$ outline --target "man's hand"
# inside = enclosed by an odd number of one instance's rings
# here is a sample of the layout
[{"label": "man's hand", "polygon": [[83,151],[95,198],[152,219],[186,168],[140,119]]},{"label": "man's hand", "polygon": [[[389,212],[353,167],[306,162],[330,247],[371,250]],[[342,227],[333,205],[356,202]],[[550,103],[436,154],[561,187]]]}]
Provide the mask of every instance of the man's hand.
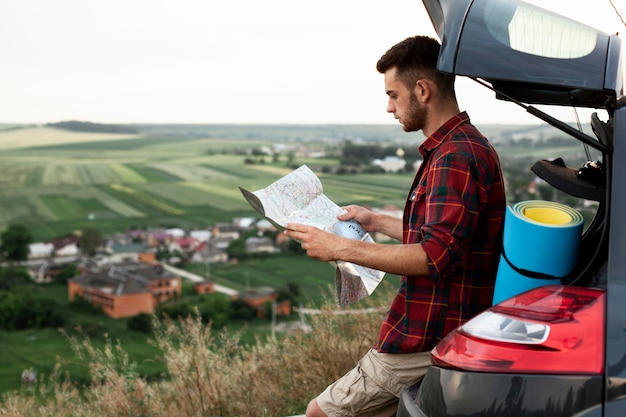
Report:
[{"label": "man's hand", "polygon": [[363,207],[354,205],[349,205],[342,207],[347,212],[338,216],[337,215],[338,220],[345,221],[353,219],[359,223],[368,232],[376,232],[374,222],[376,214],[372,211]]},{"label": "man's hand", "polygon": [[379,232],[399,241],[402,241],[402,219],[378,213],[364,207],[353,205],[342,207],[347,212],[338,216],[338,220],[348,220],[353,219],[360,223],[363,228],[370,233]]},{"label": "man's hand", "polygon": [[[284,232],[286,236],[299,241],[309,257],[321,261],[345,261],[386,272],[399,275],[428,275],[428,257],[420,244],[384,244],[365,242],[355,239],[348,239],[322,230],[316,227],[297,223],[288,223]],[[382,218],[396,220],[388,216],[379,216]],[[345,218],[350,219],[350,214]]]},{"label": "man's hand", "polygon": [[345,238],[326,232],[316,227],[295,223],[288,223],[284,232],[287,236],[300,242],[302,247],[306,252],[309,257],[321,261],[337,261],[337,255],[341,250],[341,245]]}]

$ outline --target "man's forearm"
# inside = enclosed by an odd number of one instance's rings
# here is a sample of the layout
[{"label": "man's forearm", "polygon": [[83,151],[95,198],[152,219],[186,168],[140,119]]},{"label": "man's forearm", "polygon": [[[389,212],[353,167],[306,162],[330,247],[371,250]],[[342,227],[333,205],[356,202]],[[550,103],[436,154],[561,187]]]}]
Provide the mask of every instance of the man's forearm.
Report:
[{"label": "man's forearm", "polygon": [[421,276],[428,275],[428,257],[420,244],[389,244],[371,243],[354,240],[343,239],[343,244],[336,250],[337,259],[357,264],[389,273],[399,275],[416,276]]},{"label": "man's forearm", "polygon": [[377,214],[376,219],[376,231],[396,240],[402,241],[402,219],[382,214]]}]

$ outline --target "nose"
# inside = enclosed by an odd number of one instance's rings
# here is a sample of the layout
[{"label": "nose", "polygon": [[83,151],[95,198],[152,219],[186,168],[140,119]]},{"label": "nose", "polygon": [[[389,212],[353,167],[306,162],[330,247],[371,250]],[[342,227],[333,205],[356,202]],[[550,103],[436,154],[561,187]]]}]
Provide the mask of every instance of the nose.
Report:
[{"label": "nose", "polygon": [[385,110],[389,113],[394,113],[395,111],[395,107],[392,100],[390,99],[388,102],[387,109]]}]

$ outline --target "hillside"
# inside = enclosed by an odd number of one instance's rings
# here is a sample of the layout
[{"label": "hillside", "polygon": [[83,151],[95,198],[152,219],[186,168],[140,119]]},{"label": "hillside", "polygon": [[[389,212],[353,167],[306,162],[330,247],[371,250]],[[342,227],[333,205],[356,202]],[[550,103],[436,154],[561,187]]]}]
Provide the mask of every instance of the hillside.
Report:
[{"label": "hillside", "polygon": [[83,132],[63,130],[52,127],[40,126],[28,126],[20,128],[14,127],[15,128],[4,130],[0,130],[0,150],[16,149],[65,144],[98,142],[108,140],[115,140],[134,139],[141,136],[136,133],[119,133],[97,132]]},{"label": "hillside", "polygon": [[137,134],[137,130],[131,127],[125,125],[107,124],[96,123],[84,121],[78,121],[72,120],[70,121],[65,121],[54,123],[49,123],[45,126],[74,132],[102,133]]}]

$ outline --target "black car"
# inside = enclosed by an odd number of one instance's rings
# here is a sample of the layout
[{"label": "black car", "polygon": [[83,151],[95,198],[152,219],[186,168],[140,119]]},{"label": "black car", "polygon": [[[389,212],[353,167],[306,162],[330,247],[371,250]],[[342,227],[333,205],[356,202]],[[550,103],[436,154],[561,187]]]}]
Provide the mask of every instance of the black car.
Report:
[{"label": "black car", "polygon": [[[496,98],[518,104],[520,108],[559,129],[600,156],[581,166],[570,166],[563,159],[539,160],[529,168],[553,187],[575,197],[597,202],[595,214],[578,237],[578,250],[573,269],[565,276],[547,276],[522,268],[519,272],[536,284],[532,288],[511,294],[445,337],[432,352],[433,365],[420,383],[403,393],[397,416],[455,417],[468,416],[534,416],[626,417],[626,162],[626,101],[623,97],[621,41],[617,34],[610,35],[541,8],[516,0],[422,0],[443,45],[437,67],[442,71],[472,78],[495,92]],[[568,106],[590,110],[592,133],[586,134],[538,109],[537,105]]]}]

